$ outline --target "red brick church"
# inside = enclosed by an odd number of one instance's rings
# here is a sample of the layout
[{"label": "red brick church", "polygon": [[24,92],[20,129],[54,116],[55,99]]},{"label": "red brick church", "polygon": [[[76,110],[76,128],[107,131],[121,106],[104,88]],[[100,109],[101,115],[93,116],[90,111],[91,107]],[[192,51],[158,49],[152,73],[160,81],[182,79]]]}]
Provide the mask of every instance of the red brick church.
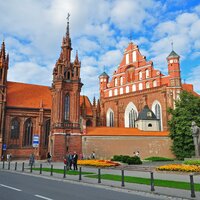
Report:
[{"label": "red brick church", "polygon": [[[62,160],[66,153],[75,151],[79,154],[86,152],[87,138],[83,137],[92,135],[95,128],[95,134],[104,135],[107,129],[102,127],[110,127],[113,131],[123,135],[126,131],[131,135],[132,133],[136,134],[142,131],[152,131],[152,134],[159,135],[159,131],[167,131],[167,121],[169,117],[167,113],[167,107],[174,107],[174,102],[179,96],[180,91],[184,89],[193,92],[193,86],[188,84],[182,84],[181,81],[179,56],[173,51],[167,56],[168,68],[168,74],[164,75],[158,70],[154,69],[152,61],[147,61],[145,57],[140,52],[138,46],[130,42],[124,53],[122,60],[110,81],[108,75],[104,72],[99,76],[100,84],[100,100],[94,100],[92,105],[87,96],[80,96],[82,84],[80,76],[81,64],[77,53],[74,61],[71,61],[71,54],[72,48],[68,21],[66,34],[63,38],[61,48],[61,52],[53,70],[53,78],[52,87],[7,81],[7,77],[9,66],[9,57],[5,49],[5,42],[2,43],[0,54],[0,156],[11,153],[14,158],[27,158],[32,152],[40,159],[46,158],[47,152],[51,152],[54,160]],[[39,138],[39,143],[34,147],[33,143],[35,137]],[[116,127],[120,127],[117,131]]]}]

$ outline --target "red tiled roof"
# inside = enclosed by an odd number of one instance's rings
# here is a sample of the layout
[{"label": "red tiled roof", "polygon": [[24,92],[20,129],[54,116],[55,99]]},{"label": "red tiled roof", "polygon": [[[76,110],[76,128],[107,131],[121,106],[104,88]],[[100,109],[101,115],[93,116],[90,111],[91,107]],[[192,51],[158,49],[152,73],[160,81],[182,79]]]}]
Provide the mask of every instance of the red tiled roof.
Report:
[{"label": "red tiled roof", "polygon": [[169,136],[169,132],[165,131],[142,131],[136,128],[122,128],[116,127],[118,128],[104,127],[87,127],[86,132],[86,136],[154,136],[161,137],[165,136],[165,137]]},{"label": "red tiled roof", "polygon": [[[42,100],[43,106],[43,107],[47,109],[51,109],[52,101],[51,92],[48,86],[45,86],[30,84],[15,82],[7,82],[7,106],[13,107],[30,108],[40,108],[41,102]],[[86,109],[86,114],[88,115],[92,115],[92,107],[90,102],[87,96],[80,96],[80,106],[83,102],[83,98],[85,99]]]},{"label": "red tiled roof", "polygon": [[43,103],[43,107],[49,109],[51,109],[52,102],[51,93],[49,87],[45,86],[29,84],[14,82],[7,82],[7,106],[19,107],[32,108],[40,108],[41,102]]},{"label": "red tiled roof", "polygon": [[193,84],[184,84],[186,83],[182,84],[183,91],[184,90],[188,92],[192,92],[191,93],[196,96],[200,96],[200,95],[193,90]]},{"label": "red tiled roof", "polygon": [[84,102],[85,100],[86,110],[86,114],[88,115],[92,115],[92,106],[88,97],[83,95],[84,96],[80,96],[80,107]]}]

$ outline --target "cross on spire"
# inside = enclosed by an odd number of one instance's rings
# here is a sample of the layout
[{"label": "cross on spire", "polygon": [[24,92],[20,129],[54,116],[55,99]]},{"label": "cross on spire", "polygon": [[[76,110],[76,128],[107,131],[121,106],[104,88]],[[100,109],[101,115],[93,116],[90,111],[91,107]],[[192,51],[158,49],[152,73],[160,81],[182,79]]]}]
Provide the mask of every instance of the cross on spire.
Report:
[{"label": "cross on spire", "polygon": [[132,41],[132,34],[130,32],[129,39],[131,43]]},{"label": "cross on spire", "polygon": [[171,42],[172,52],[173,50],[173,39]]},{"label": "cross on spire", "polygon": [[69,19],[70,15],[69,12],[66,19],[68,20],[69,23]]}]

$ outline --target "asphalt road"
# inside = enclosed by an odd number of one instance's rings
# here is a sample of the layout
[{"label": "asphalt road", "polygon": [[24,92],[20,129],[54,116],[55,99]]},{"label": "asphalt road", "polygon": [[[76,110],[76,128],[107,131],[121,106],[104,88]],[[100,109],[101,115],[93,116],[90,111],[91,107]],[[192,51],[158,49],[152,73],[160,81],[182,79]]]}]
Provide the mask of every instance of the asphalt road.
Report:
[{"label": "asphalt road", "polygon": [[0,200],[37,200],[41,199],[52,200],[94,200],[152,200],[156,198],[152,198],[145,196],[140,196],[135,194],[131,194],[126,192],[121,192],[113,190],[106,189],[80,184],[75,184],[67,182],[61,181],[56,180],[46,179],[39,177],[30,176],[22,174],[13,173],[2,171],[0,171]]}]

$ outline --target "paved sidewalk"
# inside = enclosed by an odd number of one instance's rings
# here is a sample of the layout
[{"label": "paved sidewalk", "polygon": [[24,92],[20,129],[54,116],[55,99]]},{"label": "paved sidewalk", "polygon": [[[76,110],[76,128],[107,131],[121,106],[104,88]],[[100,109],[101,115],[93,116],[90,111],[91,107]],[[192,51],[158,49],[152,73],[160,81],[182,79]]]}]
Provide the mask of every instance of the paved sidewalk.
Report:
[{"label": "paved sidewalk", "polygon": [[[59,174],[55,173],[51,176],[51,172],[42,172],[42,176],[38,170],[30,172],[30,166],[28,166],[28,161],[12,161],[10,165],[10,171],[20,173],[22,173],[22,163],[24,162],[25,169],[23,173],[36,176],[41,176],[47,178],[51,178],[63,181],[71,181],[75,183],[82,183],[89,184],[93,186],[100,187],[98,186],[118,189],[129,192],[136,191],[134,192],[143,193],[147,195],[147,196],[152,195],[159,199],[200,199],[200,192],[195,192],[196,198],[191,198],[191,190],[184,190],[161,187],[155,186],[155,191],[151,193],[151,186],[147,185],[128,183],[124,182],[125,186],[122,186],[122,183],[117,181],[101,180],[101,183],[98,183],[98,179],[88,178],[83,175],[81,177],[81,181],[79,175],[66,175],[66,178],[63,178],[63,174]],[[123,167],[125,176],[132,176],[137,177],[150,178],[150,171],[154,171],[154,178],[157,179],[180,181],[189,182],[190,180],[189,174],[185,173],[173,173],[159,172],[155,171],[153,166],[149,162],[149,165],[133,166],[129,166],[125,165],[121,167],[113,168],[109,168],[101,169],[101,174],[110,174],[121,175],[121,170]],[[93,167],[86,167],[82,166],[81,168],[83,172],[92,172],[98,174],[98,169]],[[46,161],[36,161],[35,167],[39,167],[41,163],[43,168],[52,168]],[[53,168],[63,169],[65,165],[61,162],[52,162]],[[194,183],[200,183],[200,175],[194,175]],[[8,170],[9,166],[5,161],[4,170]],[[3,162],[0,162],[0,170],[3,170]],[[15,162],[17,162],[17,170],[15,170]]]}]

